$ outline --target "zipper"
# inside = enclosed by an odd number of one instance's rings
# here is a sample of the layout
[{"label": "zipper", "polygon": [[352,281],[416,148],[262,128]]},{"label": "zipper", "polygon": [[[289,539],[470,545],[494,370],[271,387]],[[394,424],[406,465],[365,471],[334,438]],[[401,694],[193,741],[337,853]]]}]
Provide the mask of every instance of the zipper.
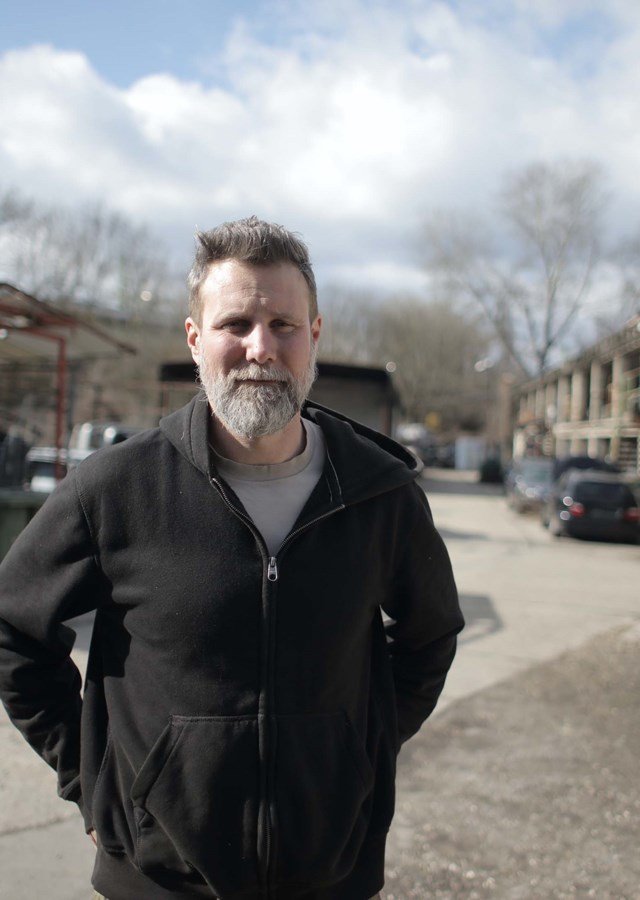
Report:
[{"label": "zipper", "polygon": [[[281,559],[282,552],[290,542],[301,533],[328,517],[345,508],[344,503],[325,513],[311,520],[288,535],[280,546],[278,553]],[[279,574],[278,557],[272,556],[268,558],[267,577],[269,581],[274,582],[278,580]]]},{"label": "zipper", "polygon": [[[267,784],[269,794],[268,799],[267,815],[271,833],[267,844],[268,848],[274,847],[273,854],[269,853],[267,860],[267,878],[268,898],[276,897],[275,872],[275,857],[277,850],[278,831],[277,826],[277,813],[273,789],[273,766],[274,760],[267,761],[267,771],[269,776]],[[337,512],[345,508],[345,504],[342,503],[327,512],[311,520],[289,533],[279,548],[278,556],[271,556],[268,562],[267,577],[269,581],[276,582],[279,577],[279,559],[281,564],[283,553],[291,542],[300,534]],[[277,735],[275,721],[269,717],[267,727],[272,747],[276,745]],[[270,653],[270,662],[273,666],[272,658]],[[272,672],[268,672],[271,677]]]},{"label": "zipper", "polygon": [[[264,751],[264,758],[259,759],[266,776],[264,793],[262,797],[264,814],[266,822],[264,870],[268,897],[272,897],[274,868],[273,849],[276,844],[277,833],[276,816],[270,761],[270,747],[276,743],[275,724],[270,708],[273,692],[271,681],[273,673],[272,635],[271,637],[272,617],[267,604],[264,605],[263,624],[267,638],[266,659],[266,668],[262,709],[258,719],[259,739]],[[294,539],[302,533],[335,513],[345,509],[345,504],[341,503],[330,510],[298,527],[287,536],[280,547],[277,556],[270,556],[263,538],[250,517],[237,508],[228,497],[222,484],[211,476],[211,483],[218,491],[229,510],[248,526],[255,538],[263,558],[267,563],[267,580],[271,583],[278,582],[280,571],[279,562],[282,558],[283,552]]]},{"label": "zipper", "polygon": [[[281,545],[278,552],[278,556],[281,560],[283,552],[291,542],[300,534],[327,518],[345,508],[345,504],[342,503],[325,513],[313,519],[289,533]],[[273,563],[273,578],[270,577],[270,580],[277,580],[279,576],[278,561],[277,557],[271,557],[269,563],[268,577]]]},{"label": "zipper", "polygon": [[[272,669],[270,640],[271,618],[266,594],[262,591],[262,623],[263,633],[267,636],[262,639],[264,659],[260,679],[257,723],[258,735],[259,769],[261,776],[260,801],[258,815],[258,834],[257,847],[258,869],[269,893],[269,874],[272,867],[272,844],[274,831],[269,770],[270,745],[272,736],[269,722],[270,714],[270,669]],[[228,496],[222,483],[214,477],[210,477],[210,483],[219,494],[229,510],[248,527],[253,535],[262,557],[263,565],[267,564],[267,580],[274,581],[270,574],[272,563],[276,562],[274,557],[269,557],[267,548],[262,536],[249,516],[235,506]],[[277,564],[275,569],[277,578]]]}]

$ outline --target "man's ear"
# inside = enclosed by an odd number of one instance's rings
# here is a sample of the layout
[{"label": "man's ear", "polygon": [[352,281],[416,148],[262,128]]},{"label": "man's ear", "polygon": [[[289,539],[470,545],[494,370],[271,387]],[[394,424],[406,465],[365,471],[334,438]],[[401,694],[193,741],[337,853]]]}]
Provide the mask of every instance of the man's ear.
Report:
[{"label": "man's ear", "polygon": [[194,320],[190,317],[188,317],[185,322],[185,326],[187,338],[187,343],[193,359],[197,364],[199,361],[200,329]]},{"label": "man's ear", "polygon": [[313,341],[317,344],[320,336],[322,324],[322,318],[318,315],[315,319],[311,324],[311,333]]}]

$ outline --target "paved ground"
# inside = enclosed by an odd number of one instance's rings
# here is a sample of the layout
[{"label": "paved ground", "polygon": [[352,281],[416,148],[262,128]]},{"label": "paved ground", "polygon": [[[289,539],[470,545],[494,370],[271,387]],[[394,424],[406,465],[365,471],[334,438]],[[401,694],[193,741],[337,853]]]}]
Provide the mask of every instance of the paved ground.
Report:
[{"label": "paved ground", "polygon": [[449,706],[402,752],[400,761],[399,804],[389,849],[385,900],[406,900],[410,898],[522,900],[563,900],[594,897],[603,900],[638,900],[640,891],[640,626],[624,627],[594,639],[580,648]]},{"label": "paved ground", "polygon": [[[640,781],[637,770],[640,757],[640,594],[638,587],[640,548],[552,540],[533,519],[508,513],[499,492],[458,473],[430,473],[426,485],[438,524],[450,549],[468,623],[439,711],[425,729],[401,752],[398,788],[398,810],[391,837],[384,900],[494,898],[498,900],[533,900],[595,897],[604,900],[640,900]],[[73,807],[56,799],[52,776],[0,714],[0,900],[88,900],[92,850]],[[80,623],[76,658],[81,666],[88,646],[89,623]]]},{"label": "paved ground", "polygon": [[534,517],[507,513],[499,489],[473,483],[467,474],[430,471],[425,482],[437,523],[448,542],[468,623],[438,713],[401,753],[398,784],[398,808],[390,839],[384,900],[419,898],[439,900],[542,900],[595,897],[604,900],[638,900],[640,896],[640,594],[640,547],[552,539]]}]

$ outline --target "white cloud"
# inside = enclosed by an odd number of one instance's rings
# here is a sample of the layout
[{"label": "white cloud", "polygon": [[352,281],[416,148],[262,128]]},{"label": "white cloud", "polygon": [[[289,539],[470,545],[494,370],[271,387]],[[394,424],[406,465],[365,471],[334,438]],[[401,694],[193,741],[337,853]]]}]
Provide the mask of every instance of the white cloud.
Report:
[{"label": "white cloud", "polygon": [[578,0],[520,3],[462,4],[456,7],[419,0],[365,6],[355,1],[305,5],[305,17],[290,3],[287,37],[278,44],[262,42],[245,22],[228,36],[224,58],[211,61],[211,71],[224,71],[224,83],[186,82],[168,74],[151,75],[122,90],[101,79],[83,55],[40,45],[0,57],[0,168],[3,184],[52,201],[97,198],[174,238],[183,250],[195,226],[208,227],[223,219],[255,212],[304,232],[320,271],[370,283],[403,280],[406,287],[422,283],[415,255],[415,236],[424,212],[433,207],[489,207],[503,172],[541,157],[575,156],[600,159],[627,220],[640,220],[640,18],[632,1],[613,0],[611,37],[586,74],[575,65],[576,47],[564,54],[542,37],[563,25],[564,43],[571,42],[576,16],[598,13],[599,4]]},{"label": "white cloud", "polygon": [[339,264],[331,267],[324,273],[326,281],[331,285],[353,285],[364,284],[381,296],[406,293],[420,295],[428,291],[429,281],[427,274],[414,266],[401,264],[391,260],[373,261],[360,264]]}]

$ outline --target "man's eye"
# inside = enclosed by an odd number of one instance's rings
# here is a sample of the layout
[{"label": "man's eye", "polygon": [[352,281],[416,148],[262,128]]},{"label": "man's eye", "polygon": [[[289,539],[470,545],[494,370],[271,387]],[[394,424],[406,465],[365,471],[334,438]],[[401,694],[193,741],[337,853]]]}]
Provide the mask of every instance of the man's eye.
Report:
[{"label": "man's eye", "polygon": [[248,326],[247,322],[243,320],[230,320],[230,321],[223,323],[221,327],[225,330],[235,332],[246,330]]},{"label": "man's eye", "polygon": [[293,323],[282,320],[277,320],[272,323],[272,328],[278,331],[291,332],[294,328]]}]

